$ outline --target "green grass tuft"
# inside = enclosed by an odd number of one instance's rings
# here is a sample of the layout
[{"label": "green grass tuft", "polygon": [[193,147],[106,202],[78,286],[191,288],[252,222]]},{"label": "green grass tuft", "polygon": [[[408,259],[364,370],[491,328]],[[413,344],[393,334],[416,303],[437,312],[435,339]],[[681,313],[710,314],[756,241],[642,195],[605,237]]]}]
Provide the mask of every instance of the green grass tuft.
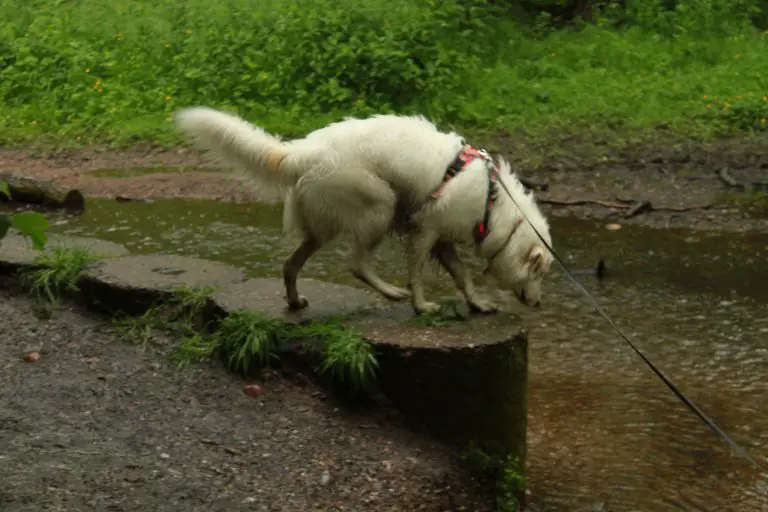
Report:
[{"label": "green grass tuft", "polygon": [[369,389],[375,380],[378,367],[378,362],[375,356],[372,345],[354,330],[346,328],[333,328],[326,334],[324,358],[319,370],[321,374],[328,373],[334,382],[355,392]]},{"label": "green grass tuft", "polygon": [[255,366],[260,367],[269,366],[270,362],[277,359],[277,351],[280,344],[290,338],[291,334],[284,322],[266,317],[252,312],[242,311],[233,313],[224,319],[214,334],[215,342],[217,348],[225,358],[228,366],[232,371],[245,374]]},{"label": "green grass tuft", "polygon": [[91,253],[87,249],[79,248],[54,247],[50,250],[42,253],[36,257],[35,262],[39,267],[23,271],[22,276],[22,281],[43,304],[54,307],[58,304],[63,294],[70,293],[78,291],[77,283],[82,273],[88,265],[99,260],[99,257]]}]

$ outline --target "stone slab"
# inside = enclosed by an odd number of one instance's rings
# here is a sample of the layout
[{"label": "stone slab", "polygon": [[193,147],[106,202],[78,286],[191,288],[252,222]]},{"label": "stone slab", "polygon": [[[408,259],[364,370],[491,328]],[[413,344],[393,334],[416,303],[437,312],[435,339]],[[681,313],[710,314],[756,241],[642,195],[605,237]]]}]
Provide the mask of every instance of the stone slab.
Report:
[{"label": "stone slab", "polygon": [[[33,248],[32,241],[16,233],[10,232],[0,242],[0,270],[14,271],[21,267],[35,265],[35,260],[42,252]],[[73,236],[62,236],[50,233],[49,239],[43,252],[49,252],[58,247],[85,249],[100,258],[111,258],[129,255],[129,251],[123,246],[119,244],[99,239]]]},{"label": "stone slab", "polygon": [[243,270],[223,263],[184,256],[161,254],[149,254],[122,257],[101,261],[85,272],[80,284],[81,291],[89,302],[97,301],[103,310],[122,311],[133,314],[143,312],[158,300],[166,297],[179,288],[198,288],[209,287],[218,288],[243,281],[245,277]]},{"label": "stone slab", "polygon": [[454,322],[438,326],[419,325],[407,308],[398,306],[367,317],[355,318],[349,323],[374,345],[379,365],[378,381],[381,391],[404,415],[411,424],[446,442],[462,446],[474,445],[492,454],[504,457],[511,455],[524,467],[526,451],[527,415],[527,335],[518,316],[503,313],[471,317],[468,321]]},{"label": "stone slab", "polygon": [[254,311],[273,318],[279,318],[288,321],[300,322],[349,314],[382,306],[383,302],[370,292],[362,289],[310,279],[299,279],[298,284],[299,291],[309,299],[309,307],[296,311],[289,311],[284,298],[285,291],[282,279],[272,278],[253,278],[243,282],[223,287],[211,296],[213,303],[221,313],[228,314],[240,310]]}]

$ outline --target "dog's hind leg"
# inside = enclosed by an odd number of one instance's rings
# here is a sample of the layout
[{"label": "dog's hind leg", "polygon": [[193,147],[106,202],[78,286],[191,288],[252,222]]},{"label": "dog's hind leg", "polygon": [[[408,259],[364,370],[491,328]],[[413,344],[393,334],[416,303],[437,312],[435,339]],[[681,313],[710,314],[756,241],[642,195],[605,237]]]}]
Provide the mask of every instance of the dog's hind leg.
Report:
[{"label": "dog's hind leg", "polygon": [[454,244],[445,242],[439,242],[432,249],[432,254],[447,271],[452,277],[457,287],[462,293],[471,309],[476,312],[483,313],[491,313],[497,310],[496,306],[490,301],[479,297],[475,289],[469,273],[466,267],[459,257]]},{"label": "dog's hind leg", "polygon": [[297,277],[299,272],[311,255],[321,248],[322,244],[314,238],[309,237],[304,239],[299,247],[288,257],[283,266],[283,271],[284,283],[287,295],[286,298],[289,308],[295,310],[304,308],[308,306],[308,300],[297,292]]},{"label": "dog's hind leg", "polygon": [[380,293],[388,299],[397,301],[402,300],[410,296],[410,292],[406,289],[395,286],[381,279],[374,271],[371,264],[373,253],[380,240],[373,242],[367,243],[357,240],[353,249],[351,271],[356,278],[370,286]]}]

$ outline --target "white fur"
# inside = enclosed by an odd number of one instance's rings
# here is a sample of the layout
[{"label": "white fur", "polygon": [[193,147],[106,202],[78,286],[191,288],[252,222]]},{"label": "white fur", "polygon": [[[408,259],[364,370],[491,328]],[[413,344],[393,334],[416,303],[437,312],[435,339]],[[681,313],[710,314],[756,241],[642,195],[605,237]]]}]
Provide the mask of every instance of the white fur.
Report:
[{"label": "white fur", "polygon": [[[296,292],[296,274],[312,253],[338,235],[350,235],[353,240],[352,271],[359,278],[390,299],[397,300],[410,296],[417,312],[435,311],[438,306],[425,300],[421,282],[422,266],[431,253],[446,267],[472,308],[489,312],[495,307],[477,296],[467,271],[456,254],[454,243],[472,243],[475,226],[483,218],[488,187],[487,171],[483,162],[477,159],[447,184],[438,198],[433,200],[428,197],[441,182],[447,168],[464,145],[462,137],[455,133],[443,133],[423,117],[380,115],[365,119],[347,119],[312,132],[304,138],[286,142],[235,116],[203,107],[181,110],[176,116],[177,125],[201,147],[231,166],[245,173],[263,190],[274,190],[285,193],[284,227],[287,231],[301,236],[303,243],[284,264],[284,273],[289,305],[295,308],[306,307],[307,301]],[[490,216],[490,235],[475,249],[478,255],[489,260],[488,271],[502,283],[512,287],[517,297],[530,306],[539,303],[542,276],[549,270],[551,258],[527,222],[523,222],[506,245],[509,234],[522,213],[551,245],[548,223],[541,213],[532,194],[526,192],[506,161],[499,160],[501,178],[515,198],[513,203],[501,189]],[[405,234],[408,258],[410,291],[401,289],[381,280],[370,267],[372,251],[392,230]],[[398,222],[397,209],[407,204],[411,211],[408,226]]]}]

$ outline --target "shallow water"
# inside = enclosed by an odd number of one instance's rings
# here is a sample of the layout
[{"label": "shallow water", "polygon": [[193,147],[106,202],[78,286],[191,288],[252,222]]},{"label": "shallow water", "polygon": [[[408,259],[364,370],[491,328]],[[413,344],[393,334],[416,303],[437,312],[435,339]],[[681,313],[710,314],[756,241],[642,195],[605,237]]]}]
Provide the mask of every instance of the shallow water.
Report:
[{"label": "shallow water", "polygon": [[[672,510],[751,511],[768,510],[768,474],[763,479],[680,403],[591,309],[558,270],[545,285],[545,302],[539,311],[519,309],[530,331],[529,466],[530,511],[660,511]],[[553,218],[553,235],[557,249],[572,268],[592,268],[601,256],[606,260],[610,276],[601,282],[586,274],[578,278],[640,347],[707,414],[764,465],[768,463],[768,235],[731,235],[649,230],[630,226],[611,233],[595,222]],[[279,275],[280,266],[294,244],[281,236],[281,208],[274,206],[171,200],[148,203],[122,203],[90,199],[87,212],[80,218],[59,220],[55,231],[101,238],[121,243],[135,252],[169,252],[220,260],[245,267],[253,275]],[[338,245],[323,249],[305,268],[304,276],[358,285],[346,270],[344,250]],[[382,276],[402,285],[406,281],[402,253],[396,244],[386,244],[379,252],[378,269]],[[427,285],[431,295],[456,295],[446,276],[431,272]]]}]

